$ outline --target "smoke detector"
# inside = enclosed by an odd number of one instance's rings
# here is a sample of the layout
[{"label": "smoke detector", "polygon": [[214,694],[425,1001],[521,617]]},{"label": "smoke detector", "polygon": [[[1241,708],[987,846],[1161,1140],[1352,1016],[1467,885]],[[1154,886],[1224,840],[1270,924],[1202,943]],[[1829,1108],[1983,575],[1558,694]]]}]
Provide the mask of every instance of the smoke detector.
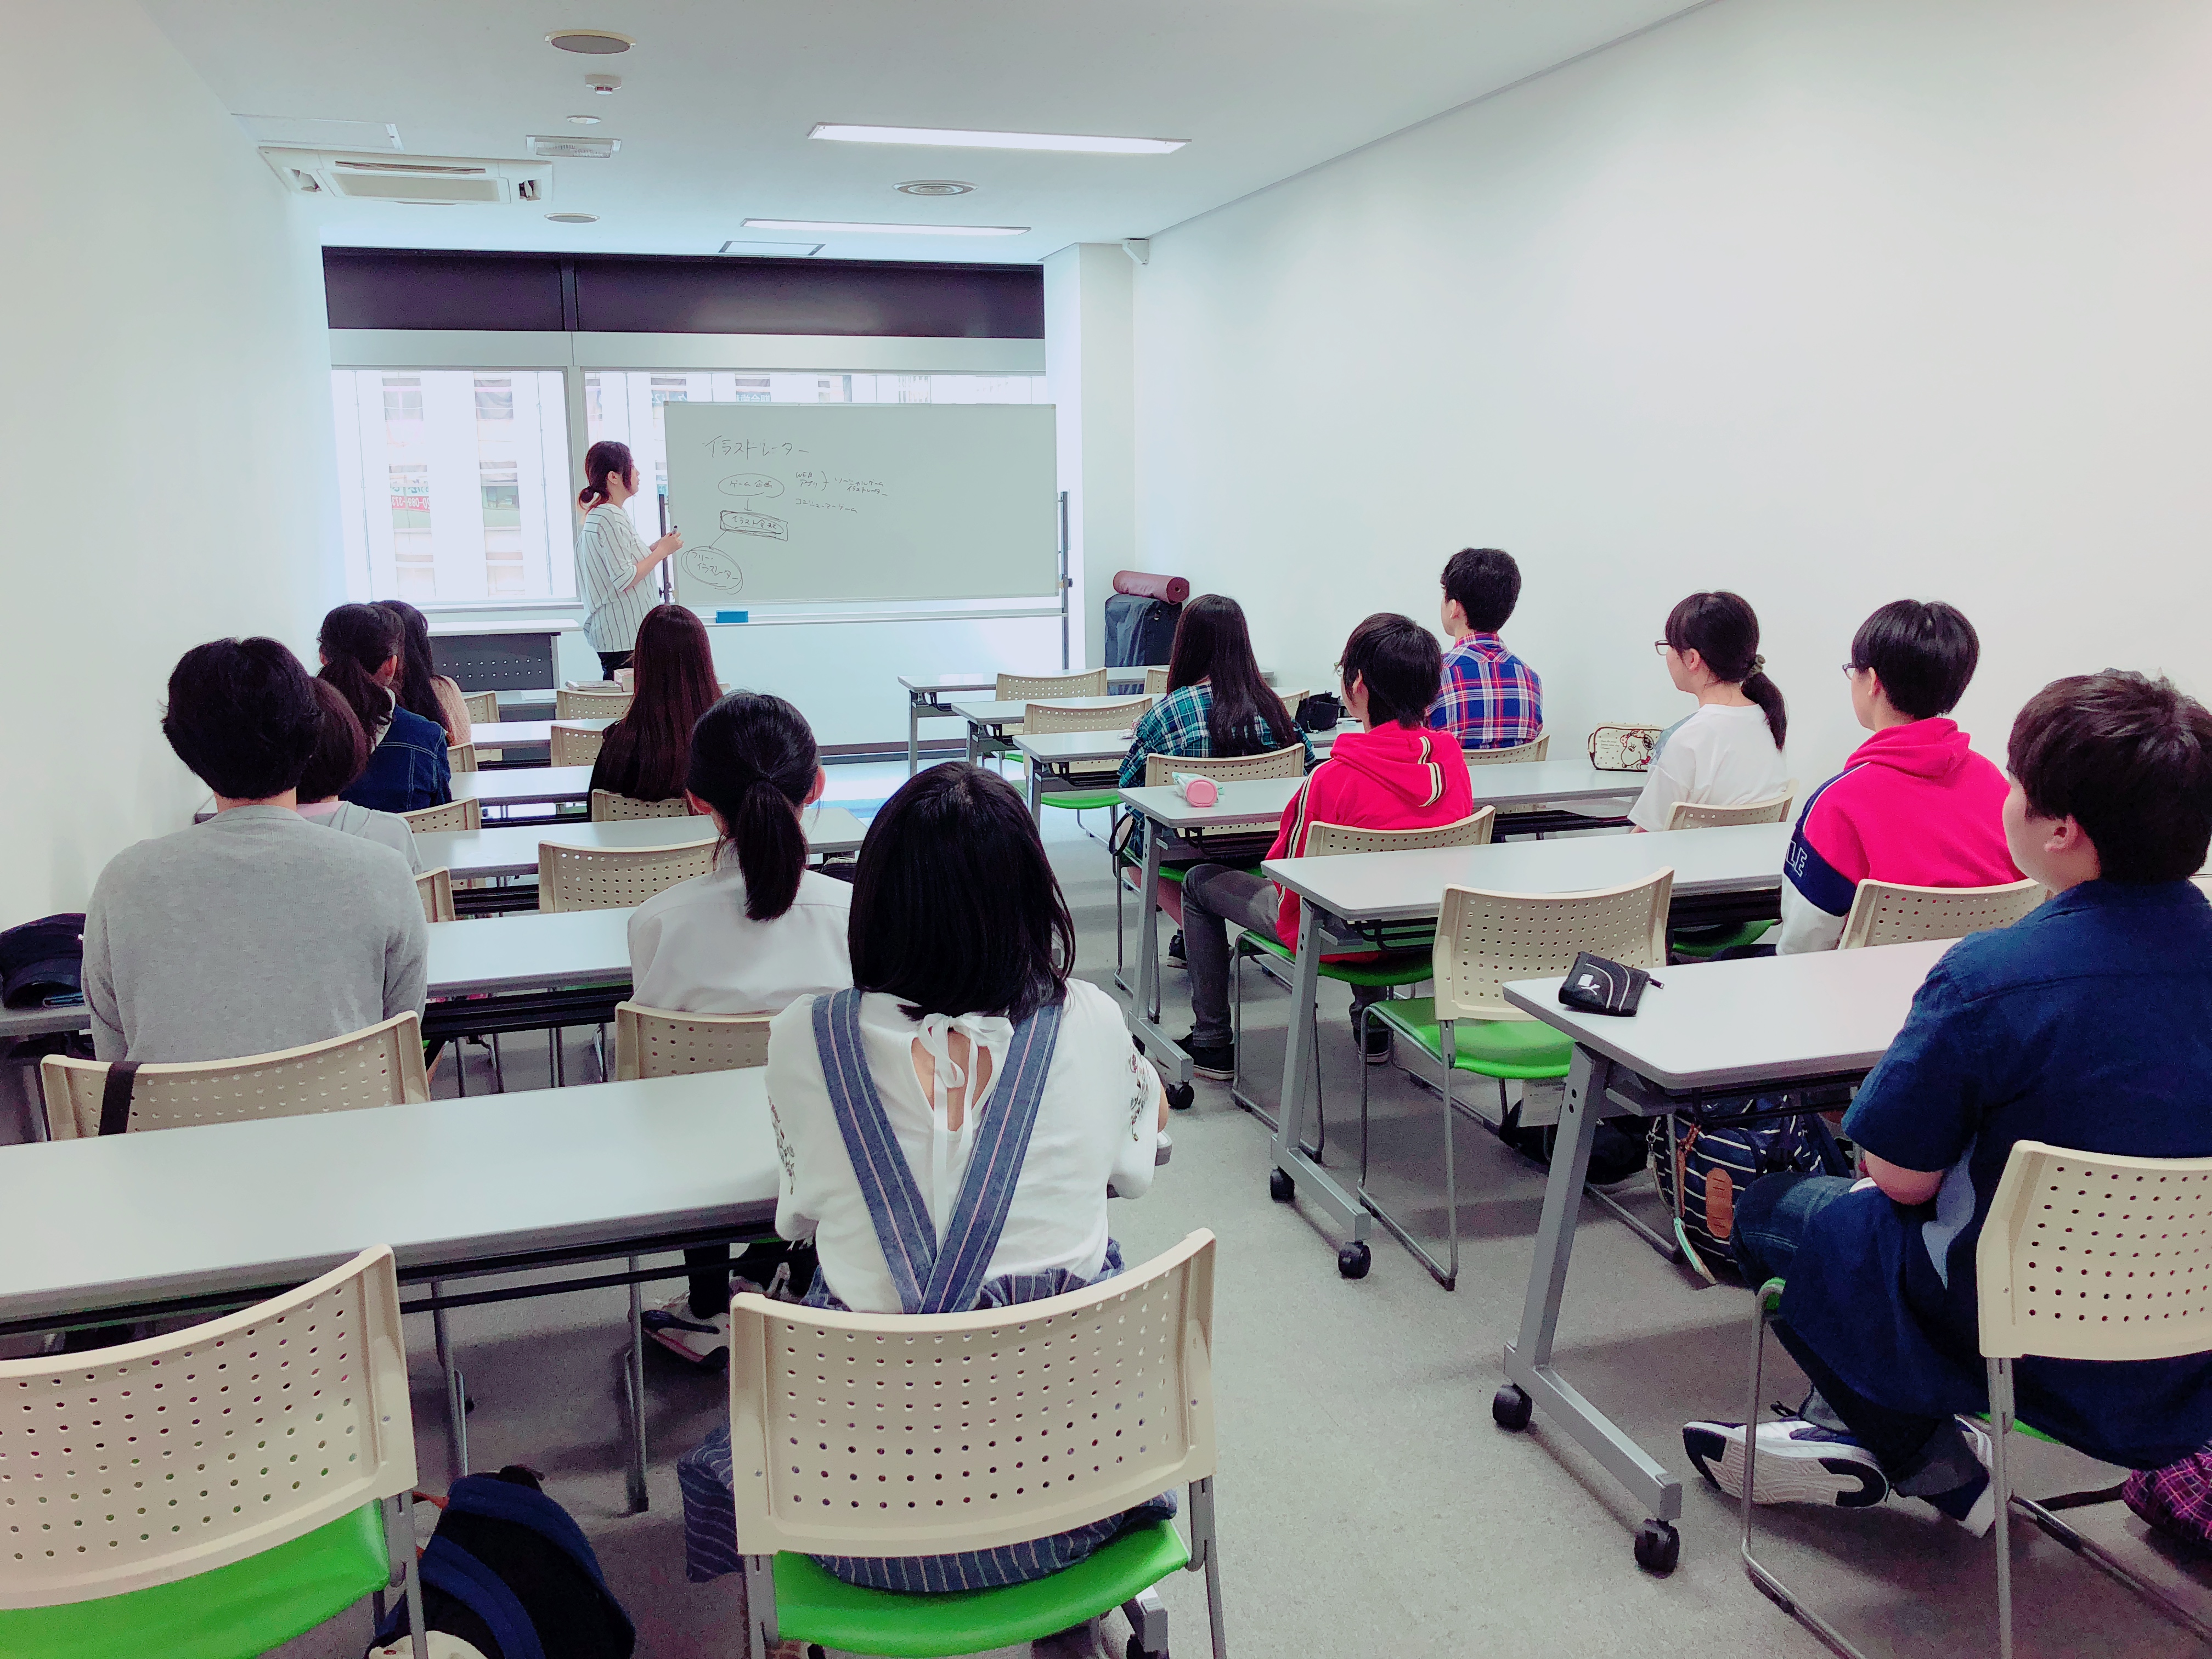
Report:
[{"label": "smoke detector", "polygon": [[556,212],[545,215],[547,220],[553,222],[565,224],[586,224],[598,222],[598,216],[586,213],[565,212]]},{"label": "smoke detector", "polygon": [[592,29],[566,29],[554,31],[544,37],[548,43],[558,49],[576,53],[596,56],[621,54],[627,52],[635,44],[633,38],[611,31]]},{"label": "smoke detector", "polygon": [[623,82],[618,75],[599,71],[589,71],[584,76],[585,83],[591,91],[600,95],[611,95],[620,88]]},{"label": "smoke detector", "polygon": [[918,179],[901,183],[895,186],[897,191],[915,197],[933,198],[955,197],[972,192],[975,187],[971,183],[946,179]]}]

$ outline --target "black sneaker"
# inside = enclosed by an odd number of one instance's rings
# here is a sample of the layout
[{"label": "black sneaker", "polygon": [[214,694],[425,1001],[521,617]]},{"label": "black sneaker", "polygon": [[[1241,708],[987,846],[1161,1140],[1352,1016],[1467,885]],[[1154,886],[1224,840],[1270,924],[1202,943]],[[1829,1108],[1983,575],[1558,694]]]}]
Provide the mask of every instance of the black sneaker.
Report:
[{"label": "black sneaker", "polygon": [[1214,1045],[1198,1045],[1189,1037],[1176,1040],[1176,1045],[1190,1057],[1193,1073],[1198,1077],[1218,1081],[1231,1081],[1235,1074],[1235,1054],[1233,1041]]},{"label": "black sneaker", "polygon": [[[1395,1044],[1393,1030],[1379,1020],[1371,1018],[1366,1024],[1364,1053],[1364,1062],[1370,1066],[1386,1065],[1392,1060]],[[1355,1037],[1358,1032],[1355,1024]]]},{"label": "black sneaker", "polygon": [[1179,930],[1173,934],[1166,948],[1166,959],[1170,965],[1188,969],[1188,963],[1183,933]]}]

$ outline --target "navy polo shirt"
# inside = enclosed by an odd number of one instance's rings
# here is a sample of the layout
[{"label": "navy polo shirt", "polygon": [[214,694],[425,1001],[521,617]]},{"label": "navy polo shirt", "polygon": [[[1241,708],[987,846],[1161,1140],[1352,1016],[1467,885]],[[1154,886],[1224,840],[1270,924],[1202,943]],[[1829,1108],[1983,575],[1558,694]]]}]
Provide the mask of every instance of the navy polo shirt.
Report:
[{"label": "navy polo shirt", "polygon": [[[1907,1170],[1946,1172],[1934,1202],[1905,1207],[1869,1188],[1830,1205],[1815,1217],[1792,1264],[1782,1311],[1792,1327],[1854,1389],[1891,1409],[1935,1415],[1986,1410],[1985,1369],[1978,1347],[1975,1247],[2014,1143],[2026,1139],[2081,1151],[2168,1158],[2212,1156],[2212,904],[2191,881],[2143,885],[2093,881],[2054,896],[2014,926],[1961,940],[1930,971],[1897,1039],[1862,1087],[1844,1128],[1865,1151]],[[2194,1358],[2112,1364],[2027,1358],[2015,1367],[2021,1419],[2108,1461],[2143,1468],[2173,1462],[2212,1440],[2212,1361]]]}]

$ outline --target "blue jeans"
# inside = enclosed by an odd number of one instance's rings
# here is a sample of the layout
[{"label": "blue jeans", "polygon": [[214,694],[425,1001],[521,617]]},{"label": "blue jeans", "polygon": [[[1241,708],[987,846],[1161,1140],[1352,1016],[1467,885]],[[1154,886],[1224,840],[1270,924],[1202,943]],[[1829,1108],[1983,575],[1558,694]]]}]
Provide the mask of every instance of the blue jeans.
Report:
[{"label": "blue jeans", "polygon": [[[1983,1468],[1954,1420],[1900,1412],[1867,1399],[1844,1382],[1778,1316],[1770,1322],[1777,1339],[1804,1370],[1814,1390],[1800,1415],[1825,1426],[1842,1427],[1874,1455],[1895,1490],[1908,1495],[1929,1497],[1952,1492],[1981,1480]],[[1771,1279],[1784,1279],[1813,1220],[1825,1208],[1852,1191],[1855,1182],[1842,1177],[1784,1173],[1765,1176],[1752,1184],[1736,1206],[1733,1241],[1739,1264],[1753,1291]]]}]

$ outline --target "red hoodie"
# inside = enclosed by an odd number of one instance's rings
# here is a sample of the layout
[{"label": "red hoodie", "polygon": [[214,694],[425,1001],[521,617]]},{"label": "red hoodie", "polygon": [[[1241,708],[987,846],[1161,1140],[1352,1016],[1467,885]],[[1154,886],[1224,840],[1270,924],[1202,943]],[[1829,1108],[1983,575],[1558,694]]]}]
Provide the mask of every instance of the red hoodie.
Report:
[{"label": "red hoodie", "polygon": [[[1309,827],[1317,822],[1362,828],[1395,830],[1431,828],[1463,819],[1473,811],[1470,774],[1455,738],[1448,734],[1392,723],[1371,731],[1345,732],[1337,738],[1328,757],[1316,769],[1286,808],[1267,857],[1276,859],[1302,855]],[[1301,903],[1297,895],[1285,890],[1278,919],[1278,938],[1295,950],[1297,941]]]}]

